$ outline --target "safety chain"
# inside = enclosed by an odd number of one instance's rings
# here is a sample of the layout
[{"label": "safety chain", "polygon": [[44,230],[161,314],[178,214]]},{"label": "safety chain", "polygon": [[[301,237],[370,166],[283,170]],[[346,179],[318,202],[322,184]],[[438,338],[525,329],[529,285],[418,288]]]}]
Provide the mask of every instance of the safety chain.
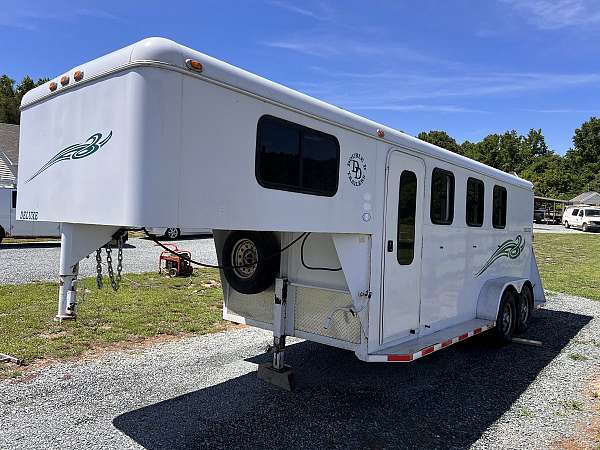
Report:
[{"label": "safety chain", "polygon": [[103,288],[102,267],[102,261],[101,250],[99,247],[96,252],[96,264],[97,262],[96,269],[97,274],[96,278],[96,282],[98,289],[102,289]]},{"label": "safety chain", "polygon": [[[106,246],[106,259],[108,271],[108,275],[111,286],[115,292],[119,289],[122,277],[123,247],[123,238],[119,237],[117,240],[118,249],[117,262],[117,275],[115,276],[112,262],[112,249],[109,242]],[[98,288],[102,289],[103,285],[102,276],[102,264],[101,249],[97,249],[96,255],[97,267],[96,266],[97,275],[96,280]]]}]

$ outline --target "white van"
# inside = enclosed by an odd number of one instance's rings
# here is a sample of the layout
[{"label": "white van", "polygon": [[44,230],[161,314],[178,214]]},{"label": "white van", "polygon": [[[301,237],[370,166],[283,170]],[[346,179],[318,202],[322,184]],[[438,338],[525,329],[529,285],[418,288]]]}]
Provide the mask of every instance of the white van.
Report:
[{"label": "white van", "polygon": [[546,301],[532,246],[533,188],[530,182],[451,152],[287,88],[166,39],[150,38],[75,68],[27,93],[22,100],[20,171],[18,213],[28,218],[63,222],[58,320],[75,318],[78,262],[127,227],[177,226],[213,229],[223,288],[225,319],[273,331],[273,363],[259,368],[260,376],[288,389],[293,386],[290,369],[283,362],[286,336],[294,336],[353,351],[364,362],[410,362],[490,329],[503,342],[527,327],[533,309]]},{"label": "white van", "polygon": [[596,231],[600,230],[600,207],[594,207],[586,205],[576,205],[566,208],[562,217],[562,222],[565,228],[579,228],[583,231]]},{"label": "white van", "polygon": [[151,227],[153,228],[148,228],[148,232],[153,236],[159,237],[163,237],[170,240],[174,240],[178,239],[183,236],[187,236],[207,234],[212,234],[212,230],[207,228],[183,228],[183,229],[176,227]]},{"label": "white van", "polygon": [[17,194],[17,189],[8,187],[0,187],[0,243],[6,237],[10,236],[23,237],[60,237],[60,227],[58,223],[38,221],[29,221],[17,220],[16,214]]}]

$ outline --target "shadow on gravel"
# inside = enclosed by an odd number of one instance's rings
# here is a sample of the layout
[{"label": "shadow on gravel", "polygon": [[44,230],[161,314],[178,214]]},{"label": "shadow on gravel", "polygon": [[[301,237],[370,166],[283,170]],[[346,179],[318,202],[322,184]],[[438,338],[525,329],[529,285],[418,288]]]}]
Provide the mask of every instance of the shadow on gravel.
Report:
[{"label": "shadow on gravel", "polygon": [[[112,422],[118,429],[148,449],[212,448],[369,448],[468,448],[496,421],[529,386],[544,368],[592,318],[588,316],[549,310],[540,310],[525,337],[544,341],[542,348],[513,344],[499,348],[485,336],[473,338],[410,364],[369,364],[361,362],[350,352],[308,342],[292,345],[286,353],[287,361],[295,368],[298,387],[293,394],[279,390],[261,381],[252,373],[118,416]],[[268,355],[261,355],[248,360],[255,363],[269,361]]]}]

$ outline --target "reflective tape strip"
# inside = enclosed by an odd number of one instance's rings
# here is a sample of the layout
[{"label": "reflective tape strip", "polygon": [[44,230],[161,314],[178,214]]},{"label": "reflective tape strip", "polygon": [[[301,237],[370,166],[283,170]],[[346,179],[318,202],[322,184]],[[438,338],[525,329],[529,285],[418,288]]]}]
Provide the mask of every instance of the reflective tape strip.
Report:
[{"label": "reflective tape strip", "polygon": [[402,362],[410,362],[459,342],[493,328],[493,325],[485,325],[467,333],[461,335],[424,348],[413,354],[402,354],[380,355],[370,355],[370,360],[373,361]]}]

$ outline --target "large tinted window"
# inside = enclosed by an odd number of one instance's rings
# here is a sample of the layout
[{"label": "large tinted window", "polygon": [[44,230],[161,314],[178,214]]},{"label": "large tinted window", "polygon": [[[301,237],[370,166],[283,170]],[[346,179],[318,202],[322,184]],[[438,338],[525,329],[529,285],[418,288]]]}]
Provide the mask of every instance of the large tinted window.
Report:
[{"label": "large tinted window", "polygon": [[432,223],[437,224],[449,225],[453,222],[454,206],[454,189],[455,183],[454,176],[451,172],[437,168],[432,171],[431,194],[430,216]]},{"label": "large tinted window", "polygon": [[506,224],[507,202],[507,192],[505,188],[500,186],[494,186],[493,195],[492,219],[493,227],[496,228],[505,228]]},{"label": "large tinted window", "polygon": [[17,202],[17,192],[18,191],[14,190],[12,192],[12,202],[11,206],[12,208],[16,208]]},{"label": "large tinted window", "polygon": [[468,178],[467,182],[466,203],[466,222],[468,226],[482,227],[484,219],[484,184],[481,180],[473,178]]},{"label": "large tinted window", "polygon": [[402,265],[410,265],[414,258],[415,228],[416,199],[417,189],[417,179],[415,174],[410,171],[403,171],[400,178],[398,214],[397,239],[397,256],[398,262]]},{"label": "large tinted window", "polygon": [[339,168],[339,143],[334,136],[277,118],[270,116],[262,116],[258,123],[257,131],[256,174],[257,179],[262,186],[269,188],[307,193],[316,195],[333,196],[337,192]]}]

